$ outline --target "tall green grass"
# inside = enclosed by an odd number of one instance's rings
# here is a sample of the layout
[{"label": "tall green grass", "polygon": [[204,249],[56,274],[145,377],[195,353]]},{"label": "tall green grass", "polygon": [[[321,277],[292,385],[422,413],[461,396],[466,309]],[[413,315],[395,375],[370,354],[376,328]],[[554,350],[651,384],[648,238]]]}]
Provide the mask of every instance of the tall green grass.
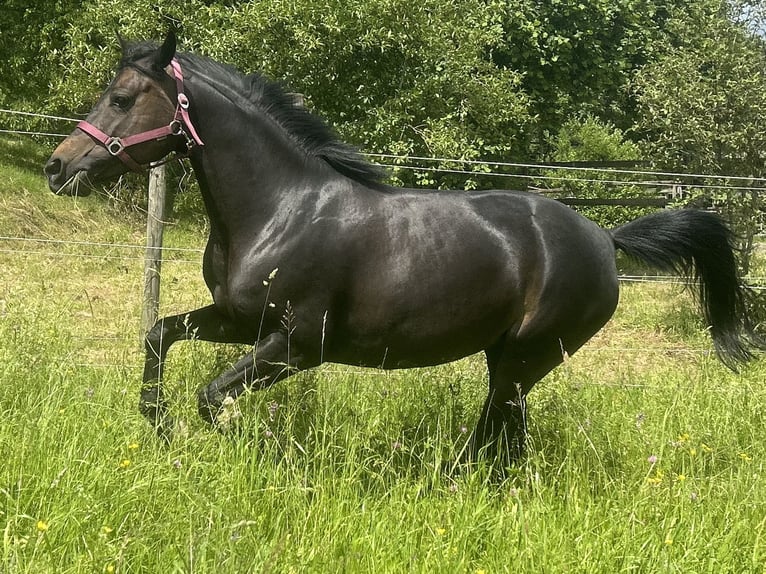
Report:
[{"label": "tall green grass", "polygon": [[[187,428],[169,446],[158,441],[136,408],[143,360],[138,335],[141,294],[141,252],[107,246],[46,244],[0,240],[0,569],[1,573],[78,572],[455,572],[764,572],[766,561],[766,505],[764,427],[766,362],[760,361],[734,376],[708,354],[711,347],[687,294],[670,285],[623,285],[619,311],[604,331],[545,380],[531,393],[529,454],[500,481],[488,465],[450,477],[441,470],[463,447],[487,390],[483,360],[479,356],[432,369],[386,372],[330,365],[294,377],[265,392],[247,394],[238,404],[241,414],[235,430],[224,434],[207,428],[196,416],[196,391],[246,350],[191,341],[172,348],[166,376],[173,413]],[[0,166],[0,224],[4,236],[63,238],[98,243],[143,243],[140,216],[118,217],[103,200],[53,197],[41,176],[22,168]],[[208,302],[195,253],[173,253],[163,267],[163,313],[179,312]],[[168,231],[168,245],[198,248],[204,240],[204,229],[177,223]]]}]

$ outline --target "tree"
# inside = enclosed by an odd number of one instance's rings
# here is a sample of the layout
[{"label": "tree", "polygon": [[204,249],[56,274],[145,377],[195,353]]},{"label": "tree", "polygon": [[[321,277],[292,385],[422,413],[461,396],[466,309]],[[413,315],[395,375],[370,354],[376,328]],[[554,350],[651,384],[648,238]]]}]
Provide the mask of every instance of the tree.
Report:
[{"label": "tree", "polygon": [[519,2],[500,2],[504,7],[502,21],[504,40],[491,57],[500,66],[523,71],[522,88],[532,100],[532,112],[539,120],[540,142],[545,143],[544,133],[554,134],[569,118],[584,114],[597,117],[622,129],[630,128],[634,120],[635,108],[629,86],[635,72],[654,58],[656,44],[662,39],[668,16],[667,9],[673,2],[656,2],[648,0],[598,0],[587,2],[572,2],[564,0],[551,0],[544,2],[526,0]]},{"label": "tree", "polygon": [[[67,47],[63,32],[67,25],[73,12],[81,4],[72,0],[58,0],[46,3],[31,3],[26,0],[4,0],[0,13],[0,28],[4,40],[0,44],[0,59],[3,63],[3,70],[0,76],[0,106],[29,111],[37,111],[46,98],[53,78],[60,73],[55,56]],[[11,117],[7,124],[29,126],[29,119],[21,120],[17,117]]]},{"label": "tree", "polygon": [[[733,13],[732,5],[722,0],[707,0],[688,7],[674,18],[668,44],[662,56],[645,67],[637,77],[636,90],[641,112],[637,127],[644,139],[646,148],[658,167],[679,172],[761,178],[766,176],[766,55],[764,40],[743,25],[742,14]],[[749,257],[763,204],[763,192],[744,189],[706,189],[702,192],[728,212],[728,219],[736,224],[743,252],[742,266],[745,273],[749,270]],[[696,183],[710,186],[721,185],[721,179],[709,180],[700,177]],[[729,182],[743,188],[743,182]]]},{"label": "tree", "polygon": [[[240,2],[230,6],[213,2],[170,0],[159,10],[149,0],[133,0],[117,14],[107,0],[96,0],[86,5],[67,35],[68,46],[61,65],[65,72],[48,102],[52,109],[86,110],[111,73],[117,54],[117,42],[110,37],[114,29],[129,37],[161,37],[172,14],[184,14],[181,33],[182,47],[236,65],[242,72],[259,71],[283,81],[290,89],[304,94],[308,105],[333,123],[342,137],[366,149],[395,154],[432,155],[446,157],[527,157],[534,118],[530,115],[527,98],[519,86],[522,74],[515,70],[497,67],[487,56],[503,38],[497,12],[487,10],[484,0],[468,0],[456,4],[435,0],[325,0]],[[411,171],[400,173],[400,183],[417,183]],[[455,182],[426,181],[437,186]]]},{"label": "tree", "polygon": [[[181,47],[236,65],[242,72],[261,71],[305,95],[308,106],[329,120],[344,138],[370,152],[493,161],[540,161],[552,156],[560,129],[574,118],[590,117],[622,131],[625,137],[655,142],[645,148],[665,165],[688,163],[688,155],[708,158],[698,153],[700,132],[672,101],[676,89],[686,93],[703,86],[702,80],[685,87],[684,69],[702,70],[708,91],[728,73],[733,83],[727,100],[714,105],[703,98],[694,103],[701,115],[718,109],[717,121],[691,114],[718,136],[720,162],[745,153],[754,158],[760,153],[761,118],[757,116],[758,97],[765,92],[761,45],[754,34],[764,7],[754,0],[600,0],[578,3],[561,0],[465,0],[455,3],[438,0],[258,0],[163,0],[124,0],[117,11],[112,0],[93,0],[75,5],[74,0],[57,0],[55,12],[8,0],[0,10],[0,26],[17,40],[15,49],[5,53],[7,64],[0,83],[0,100],[67,115],[86,112],[111,76],[119,53],[115,31],[129,38],[161,38],[172,21],[181,25]],[[406,170],[395,171],[396,184],[448,187],[498,186],[497,180],[482,179],[489,164],[477,164],[469,178],[450,174],[417,174]],[[440,167],[465,169],[463,165],[443,162]],[[716,63],[704,72],[706,62]]]}]

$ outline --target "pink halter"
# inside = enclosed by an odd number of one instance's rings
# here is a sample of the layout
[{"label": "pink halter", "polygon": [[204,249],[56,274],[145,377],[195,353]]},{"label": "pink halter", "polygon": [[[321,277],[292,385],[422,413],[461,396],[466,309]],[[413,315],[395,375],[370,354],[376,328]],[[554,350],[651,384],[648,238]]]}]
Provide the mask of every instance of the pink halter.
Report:
[{"label": "pink halter", "polygon": [[92,124],[84,120],[78,123],[79,128],[105,147],[110,154],[120,159],[133,171],[141,171],[145,168],[139,164],[127,153],[126,148],[148,141],[158,140],[171,135],[183,135],[187,141],[187,146],[190,150],[195,144],[200,146],[204,145],[191,122],[188,111],[189,101],[184,92],[182,71],[178,62],[175,58],[170,62],[177,87],[177,105],[174,118],[169,125],[122,138],[110,136]]}]

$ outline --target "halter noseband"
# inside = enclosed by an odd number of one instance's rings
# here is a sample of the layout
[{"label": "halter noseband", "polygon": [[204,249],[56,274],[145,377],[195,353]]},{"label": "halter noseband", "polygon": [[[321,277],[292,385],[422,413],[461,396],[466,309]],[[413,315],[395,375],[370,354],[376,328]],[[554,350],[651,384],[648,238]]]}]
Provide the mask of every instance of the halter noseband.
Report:
[{"label": "halter noseband", "polygon": [[200,146],[204,145],[191,122],[188,111],[189,101],[184,92],[183,77],[180,65],[175,58],[170,62],[177,88],[177,104],[174,118],[169,125],[122,138],[110,136],[92,124],[84,120],[78,123],[77,127],[86,133],[96,141],[104,146],[109,153],[123,161],[132,171],[143,171],[144,167],[135,161],[125,149],[144,142],[159,140],[172,135],[180,135],[186,138],[187,148],[191,149],[195,144]]}]

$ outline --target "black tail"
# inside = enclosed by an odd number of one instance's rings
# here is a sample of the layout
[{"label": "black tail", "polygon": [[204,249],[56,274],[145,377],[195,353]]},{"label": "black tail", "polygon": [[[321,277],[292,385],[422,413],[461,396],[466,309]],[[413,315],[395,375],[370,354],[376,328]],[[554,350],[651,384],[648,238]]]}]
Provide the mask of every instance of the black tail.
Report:
[{"label": "black tail", "polygon": [[747,293],[738,276],[733,244],[733,234],[719,216],[708,212],[684,209],[661,211],[640,218],[610,231],[616,247],[628,255],[663,271],[670,272],[694,279],[698,288],[697,294],[719,358],[732,370],[752,359],[754,350],[766,350],[766,341],[755,333],[746,310]]}]

